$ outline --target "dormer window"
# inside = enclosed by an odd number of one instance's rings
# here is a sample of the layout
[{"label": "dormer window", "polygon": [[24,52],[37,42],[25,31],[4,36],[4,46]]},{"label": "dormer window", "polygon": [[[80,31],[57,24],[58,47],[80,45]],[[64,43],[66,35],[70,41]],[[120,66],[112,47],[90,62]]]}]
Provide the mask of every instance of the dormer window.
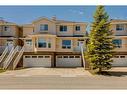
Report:
[{"label": "dormer window", "polygon": [[40,31],[48,31],[48,24],[41,24],[40,27]]},{"label": "dormer window", "polygon": [[75,29],[76,31],[80,31],[80,26],[76,26]]},{"label": "dormer window", "polygon": [[125,30],[124,29],[124,24],[117,24],[116,26],[116,30],[119,31]]},{"label": "dormer window", "polygon": [[66,32],[67,30],[67,26],[65,26],[61,25],[60,28],[60,32]]}]

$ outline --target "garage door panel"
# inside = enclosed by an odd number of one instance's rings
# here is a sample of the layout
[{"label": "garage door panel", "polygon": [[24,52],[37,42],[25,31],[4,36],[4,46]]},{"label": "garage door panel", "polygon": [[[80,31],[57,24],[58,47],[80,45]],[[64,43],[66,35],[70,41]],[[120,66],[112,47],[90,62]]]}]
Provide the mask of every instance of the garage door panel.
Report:
[{"label": "garage door panel", "polygon": [[67,59],[65,55],[65,59],[64,56],[58,57],[57,55],[56,60],[56,66],[59,67],[81,67],[81,57],[77,58],[74,57],[76,56],[68,56],[68,57]]},{"label": "garage door panel", "polygon": [[36,57],[34,56],[29,57],[31,58],[26,58],[24,55],[23,62],[23,66],[26,67],[51,67],[51,55],[48,55],[50,57],[45,58],[45,56],[48,56],[46,55],[44,56],[40,55],[36,55]]},{"label": "garage door panel", "polygon": [[120,58],[122,56],[117,56],[118,58],[113,58],[113,61],[112,66],[122,66],[120,67],[125,66],[127,66],[127,59],[126,54],[124,57],[126,58]]}]

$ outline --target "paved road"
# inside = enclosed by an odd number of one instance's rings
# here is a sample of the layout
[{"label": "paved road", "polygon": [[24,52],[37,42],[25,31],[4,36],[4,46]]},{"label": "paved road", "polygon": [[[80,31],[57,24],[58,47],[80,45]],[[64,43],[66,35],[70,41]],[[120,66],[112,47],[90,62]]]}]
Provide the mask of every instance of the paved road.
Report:
[{"label": "paved road", "polygon": [[[70,72],[69,75],[68,76],[67,71],[66,69],[66,74],[64,76],[60,74],[56,75],[44,74],[46,75],[39,75],[40,73],[36,75],[37,74],[31,75],[25,74],[24,72],[26,71],[22,70],[24,71],[18,71],[20,72],[20,75],[14,75],[15,70],[12,75],[10,72],[10,71],[5,73],[5,76],[4,74],[0,74],[0,89],[127,89],[127,76],[117,77],[119,76],[92,76],[88,74],[84,74],[84,76],[81,72],[79,68],[77,71],[81,73],[81,76],[78,72],[75,76],[70,76]],[[31,70],[33,71],[32,68]],[[70,69],[68,70],[70,71]],[[28,71],[30,71],[29,69]],[[34,71],[36,71],[35,69]],[[43,71],[42,69],[41,71]],[[23,76],[23,72],[24,74]],[[21,73],[22,72],[22,75]]]},{"label": "paved road", "polygon": [[107,77],[87,77],[89,76],[83,77],[69,77],[53,76],[46,76],[40,77],[42,76],[20,77],[11,77],[7,76],[5,77],[0,77],[0,89],[127,89],[127,77],[122,78],[114,77],[109,78]]}]

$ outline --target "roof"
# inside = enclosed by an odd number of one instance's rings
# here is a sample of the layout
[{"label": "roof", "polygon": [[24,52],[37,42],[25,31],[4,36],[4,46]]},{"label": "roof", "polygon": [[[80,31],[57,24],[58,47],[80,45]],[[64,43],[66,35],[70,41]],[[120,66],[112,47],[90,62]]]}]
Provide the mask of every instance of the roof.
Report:
[{"label": "roof", "polygon": [[39,17],[39,18],[33,21],[32,23],[34,23],[40,20],[45,19],[52,22],[57,23],[71,23],[75,24],[75,23],[88,24],[85,22],[79,22],[73,21],[61,20],[56,19],[54,20],[55,19],[50,19],[46,17]]},{"label": "roof", "polygon": [[111,19],[110,22],[111,20],[111,24],[115,24],[122,23],[120,24],[124,23],[123,24],[126,23],[127,23],[127,20],[119,19]]},{"label": "roof", "polygon": [[75,23],[82,24],[89,24],[85,22],[80,22],[72,21],[60,20],[56,20],[56,23],[70,23],[77,24]]},{"label": "roof", "polygon": [[4,20],[0,20],[0,25],[17,25],[17,24],[12,22],[8,22]]}]

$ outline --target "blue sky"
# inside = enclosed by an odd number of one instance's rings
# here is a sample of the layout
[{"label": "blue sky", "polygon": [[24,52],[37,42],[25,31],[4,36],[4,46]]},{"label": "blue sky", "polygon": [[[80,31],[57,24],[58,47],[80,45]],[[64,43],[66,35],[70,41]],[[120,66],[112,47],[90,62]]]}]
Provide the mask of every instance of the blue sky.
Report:
[{"label": "blue sky", "polygon": [[[93,19],[92,19],[94,11],[95,11],[96,7],[97,6],[0,6],[0,17],[4,17],[2,18],[8,21],[14,22],[18,24],[30,23],[32,21],[38,18],[38,17],[45,16],[50,18],[51,17],[55,15],[58,19],[62,19],[66,20],[75,21],[88,22],[88,23],[92,22]],[[107,11],[110,16],[111,19],[117,19],[115,18],[120,19],[127,19],[127,6],[105,6],[106,11]]]}]

